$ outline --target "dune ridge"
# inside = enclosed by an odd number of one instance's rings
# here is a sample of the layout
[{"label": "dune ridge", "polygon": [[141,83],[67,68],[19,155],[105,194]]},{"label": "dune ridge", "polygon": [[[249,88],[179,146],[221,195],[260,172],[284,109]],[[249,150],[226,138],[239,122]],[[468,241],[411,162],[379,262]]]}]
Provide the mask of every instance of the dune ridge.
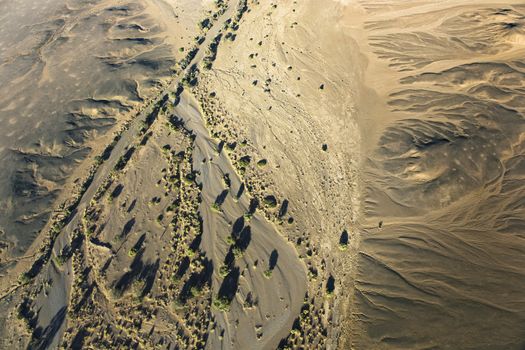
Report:
[{"label": "dune ridge", "polygon": [[[395,1],[388,1],[395,16],[388,13],[382,2],[362,1],[365,11],[363,27],[367,38],[358,43],[369,59],[363,83],[381,105],[367,109],[383,122],[379,130],[362,129],[371,141],[364,145],[369,155],[364,165],[366,173],[362,219],[362,235],[355,284],[355,301],[349,326],[348,341],[354,348],[413,348],[518,349],[522,347],[523,303],[520,293],[524,272],[522,268],[523,186],[521,182],[524,126],[522,99],[523,8],[514,4],[430,2],[413,2],[408,6]],[[373,76],[389,74],[391,85],[380,85]]]}]

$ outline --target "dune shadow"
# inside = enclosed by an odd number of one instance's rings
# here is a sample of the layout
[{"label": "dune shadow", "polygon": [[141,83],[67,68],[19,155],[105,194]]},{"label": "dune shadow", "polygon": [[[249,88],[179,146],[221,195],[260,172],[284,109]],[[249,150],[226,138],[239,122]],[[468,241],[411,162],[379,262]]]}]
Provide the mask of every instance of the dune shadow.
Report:
[{"label": "dune shadow", "polygon": [[236,247],[237,245],[242,251],[246,250],[250,243],[252,234],[251,233],[251,228],[250,226],[246,226],[240,233],[239,237],[236,243]]},{"label": "dune shadow", "polygon": [[45,329],[38,327],[33,331],[32,339],[27,349],[43,350],[49,348],[55,336],[59,330],[65,319],[66,315],[67,308],[68,307],[64,306],[54,315],[49,324]]},{"label": "dune shadow", "polygon": [[231,233],[233,237],[236,237],[241,231],[244,227],[245,219],[244,221],[244,216],[241,216],[235,221],[232,227],[232,231]]},{"label": "dune shadow", "polygon": [[104,247],[111,250],[112,249],[112,245],[109,243],[101,241],[99,238],[95,237],[90,237],[89,239],[90,243],[91,243],[98,246],[103,247]]},{"label": "dune shadow", "polygon": [[212,261],[208,259],[204,259],[203,264],[203,268],[200,272],[196,272],[191,275],[185,283],[180,293],[179,298],[180,302],[184,302],[194,295],[194,291],[199,291],[203,289],[205,285],[211,285],[211,280],[214,268]]},{"label": "dune shadow", "polygon": [[219,205],[219,206],[223,204],[229,192],[228,190],[223,190],[217,197],[215,201],[215,204]]},{"label": "dune shadow", "polygon": [[[91,296],[94,289],[94,286],[92,282],[85,290],[82,295],[78,303],[75,304],[72,310],[74,314],[78,313],[81,309],[86,303]],[[82,276],[87,276],[92,268],[87,268],[83,271]]]},{"label": "dune shadow", "polygon": [[236,195],[236,198],[239,199],[241,197],[245,190],[245,186],[244,183],[241,183],[238,191]]},{"label": "dune shadow", "polygon": [[279,210],[278,216],[281,218],[286,215],[288,210],[289,202],[287,199],[285,199],[282,204]]},{"label": "dune shadow", "polygon": [[341,246],[345,246],[348,245],[349,240],[349,236],[347,231],[345,229],[341,234],[339,241],[339,243]]},{"label": "dune shadow", "polygon": [[276,267],[279,255],[277,250],[275,248],[271,253],[269,259],[269,269],[272,270]]},{"label": "dune shadow", "polygon": [[110,195],[111,198],[118,198],[122,192],[124,187],[122,184],[118,184],[114,189]]},{"label": "dune shadow", "polygon": [[221,299],[227,300],[229,303],[233,300],[238,289],[239,283],[240,271],[238,267],[233,267],[223,281],[219,289],[218,296]]},{"label": "dune shadow", "polygon": [[259,200],[256,198],[252,198],[249,205],[248,212],[253,215],[259,206]]},{"label": "dune shadow", "polygon": [[177,279],[181,279],[184,276],[188,269],[190,265],[190,259],[188,256],[184,256],[181,260],[179,264],[179,266],[175,275]]},{"label": "dune shadow", "polygon": [[119,237],[122,238],[126,237],[131,231],[134,226],[136,222],[136,220],[137,219],[133,218],[129,220],[128,220],[124,226]]}]

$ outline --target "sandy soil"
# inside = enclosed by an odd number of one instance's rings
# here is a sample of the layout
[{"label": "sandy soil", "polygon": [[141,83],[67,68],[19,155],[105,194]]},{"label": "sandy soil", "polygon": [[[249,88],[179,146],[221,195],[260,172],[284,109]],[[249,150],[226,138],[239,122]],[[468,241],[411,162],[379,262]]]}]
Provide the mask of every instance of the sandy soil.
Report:
[{"label": "sandy soil", "polygon": [[523,286],[523,254],[522,233],[524,227],[522,197],[523,120],[522,87],[525,13],[519,3],[425,1],[405,3],[392,1],[363,1],[348,8],[348,21],[359,18],[362,23],[351,28],[365,57],[360,102],[364,116],[360,123],[363,141],[364,200],[360,219],[362,234],[355,285],[355,300],[349,311],[347,343],[356,348],[406,349],[411,348],[516,349],[523,348],[523,300],[519,291]]},{"label": "sandy soil", "polygon": [[0,27],[0,79],[5,82],[0,88],[0,121],[3,125],[0,138],[0,159],[2,163],[0,178],[0,230],[10,253],[19,255],[26,251],[49,218],[62,189],[76,170],[76,177],[82,177],[87,168],[79,169],[82,161],[95,151],[100,151],[109,140],[112,131],[118,130],[121,124],[135,114],[142,105],[157,94],[176,69],[175,64],[186,54],[178,49],[188,50],[198,32],[197,21],[212,4],[195,2],[180,9],[177,5],[171,8],[171,16],[164,10],[170,3],[161,1],[119,1],[115,0],[81,1],[51,0],[37,3],[22,0],[14,2],[5,1],[0,4],[3,17]]},{"label": "sandy soil", "polygon": [[[524,90],[525,6],[516,1],[351,0],[271,1],[244,0],[214,1],[136,0],[44,1],[37,12],[28,1],[0,2],[4,15],[0,30],[0,78],[11,83],[0,86],[0,170],[0,249],[0,348],[328,349],[523,349],[523,218]],[[18,22],[28,23],[15,31]]]},{"label": "sandy soil", "polygon": [[202,34],[194,45],[200,51],[190,51],[179,65],[181,70],[159,96],[145,107],[115,138],[96,160],[79,192],[49,224],[50,228],[41,248],[16,264],[7,265],[4,281],[14,280],[21,273],[18,284],[5,284],[2,299],[4,309],[9,309],[13,298],[21,300],[16,309],[5,314],[3,330],[5,344],[34,348],[61,347],[81,347],[92,343],[98,347],[122,346],[240,348],[256,344],[257,348],[275,347],[288,333],[303,304],[306,287],[306,271],[294,247],[279,232],[274,222],[257,211],[259,206],[246,187],[220,142],[211,138],[200,112],[199,102],[188,93],[180,93],[184,85],[192,89],[196,67],[209,59],[210,51],[205,49],[227,28],[219,25],[228,19],[238,22],[247,8],[242,2],[217,5],[209,30],[200,28]]}]

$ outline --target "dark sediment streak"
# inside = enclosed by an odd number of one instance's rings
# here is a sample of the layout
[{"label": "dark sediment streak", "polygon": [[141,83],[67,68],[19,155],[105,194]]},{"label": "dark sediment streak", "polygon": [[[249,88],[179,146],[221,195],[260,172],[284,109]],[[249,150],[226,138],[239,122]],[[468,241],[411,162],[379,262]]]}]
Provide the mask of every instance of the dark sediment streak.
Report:
[{"label": "dark sediment streak", "polygon": [[52,0],[40,2],[37,11],[33,11],[33,2],[1,3],[0,8],[7,15],[0,25],[0,80],[6,83],[0,87],[0,161],[0,237],[4,251],[17,255],[24,253],[49,218],[61,190],[73,172],[90,153],[95,141],[119,124],[123,116],[155,92],[163,80],[172,74],[172,68],[175,63],[171,47],[164,42],[162,26],[148,12],[142,1],[133,1],[115,8],[109,1],[70,1]]}]

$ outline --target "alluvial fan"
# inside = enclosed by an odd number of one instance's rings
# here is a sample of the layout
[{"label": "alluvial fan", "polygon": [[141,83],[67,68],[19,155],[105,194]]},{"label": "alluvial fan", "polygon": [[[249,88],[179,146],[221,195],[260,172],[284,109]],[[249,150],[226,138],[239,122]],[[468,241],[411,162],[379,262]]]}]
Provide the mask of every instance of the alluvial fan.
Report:
[{"label": "alluvial fan", "polygon": [[365,225],[359,254],[353,339],[356,348],[400,348],[520,349],[524,346],[525,299],[520,291],[525,287],[525,243],[523,236],[525,229],[525,146],[524,93],[525,63],[522,59],[525,17],[522,7],[485,5],[477,3],[422,2],[407,8],[400,2],[388,1],[395,16],[386,15],[378,2],[364,1],[373,13],[366,24],[371,52],[371,66],[381,65],[395,77],[395,84],[380,92],[384,98],[385,127],[378,132],[365,166],[367,174],[366,188]]}]

